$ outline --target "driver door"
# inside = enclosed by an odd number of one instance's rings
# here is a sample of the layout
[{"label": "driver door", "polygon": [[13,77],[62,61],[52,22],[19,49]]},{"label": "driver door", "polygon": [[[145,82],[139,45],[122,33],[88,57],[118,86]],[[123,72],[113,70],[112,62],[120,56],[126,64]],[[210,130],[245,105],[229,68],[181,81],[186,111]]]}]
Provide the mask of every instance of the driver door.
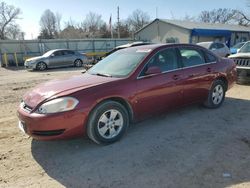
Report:
[{"label": "driver door", "polygon": [[[180,66],[178,60],[176,50],[175,48],[167,48],[157,52],[148,62],[145,66],[141,73],[138,77],[136,81],[137,91],[136,95],[137,105],[138,119],[143,119],[143,118],[169,110],[182,104],[182,92],[183,88],[182,81]],[[156,66],[160,68],[161,72],[159,74],[147,75],[147,71],[152,66]]]}]

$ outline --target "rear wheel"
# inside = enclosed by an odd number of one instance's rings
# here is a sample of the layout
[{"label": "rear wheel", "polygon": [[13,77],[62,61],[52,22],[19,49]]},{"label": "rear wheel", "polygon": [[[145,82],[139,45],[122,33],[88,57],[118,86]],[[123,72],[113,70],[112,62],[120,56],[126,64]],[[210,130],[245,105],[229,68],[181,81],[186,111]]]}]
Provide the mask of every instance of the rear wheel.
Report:
[{"label": "rear wheel", "polygon": [[82,61],[79,59],[78,59],[74,61],[74,66],[77,67],[81,67],[82,65]]},{"label": "rear wheel", "polygon": [[118,140],[123,136],[126,131],[129,124],[129,118],[128,113],[125,107],[119,103],[114,101],[107,101],[97,106],[90,115],[90,116],[87,127],[87,131],[88,137],[98,144],[107,144],[112,143]]},{"label": "rear wheel", "polygon": [[46,69],[47,69],[47,65],[43,62],[39,62],[38,64],[37,62],[36,68],[37,70],[42,71]]},{"label": "rear wheel", "polygon": [[225,96],[226,89],[225,84],[222,80],[215,80],[209,92],[208,98],[206,102],[204,104],[206,107],[211,108],[217,108],[221,106],[224,100]]}]

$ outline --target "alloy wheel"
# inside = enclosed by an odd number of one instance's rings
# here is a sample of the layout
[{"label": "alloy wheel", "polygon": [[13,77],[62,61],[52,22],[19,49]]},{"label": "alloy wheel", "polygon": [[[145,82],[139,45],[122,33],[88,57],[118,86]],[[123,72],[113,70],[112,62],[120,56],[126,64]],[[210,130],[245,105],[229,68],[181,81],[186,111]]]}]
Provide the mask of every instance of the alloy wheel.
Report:
[{"label": "alloy wheel", "polygon": [[222,101],[224,92],[223,90],[223,86],[219,85],[218,85],[214,87],[212,95],[212,99],[213,103],[217,105],[218,104]]},{"label": "alloy wheel", "polygon": [[113,138],[119,134],[122,129],[124,122],[122,114],[117,110],[115,109],[111,109],[109,110],[104,112],[100,117],[98,121],[97,129],[100,136],[106,139],[110,139]]}]

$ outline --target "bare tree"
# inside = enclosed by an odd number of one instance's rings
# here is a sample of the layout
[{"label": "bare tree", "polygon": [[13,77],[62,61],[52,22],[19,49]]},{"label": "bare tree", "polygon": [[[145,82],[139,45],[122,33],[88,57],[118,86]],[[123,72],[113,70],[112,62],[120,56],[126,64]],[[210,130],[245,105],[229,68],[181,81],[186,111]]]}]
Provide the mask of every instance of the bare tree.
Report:
[{"label": "bare tree", "polygon": [[57,12],[55,15],[56,21],[56,29],[59,33],[61,30],[61,23],[62,15],[61,14]]},{"label": "bare tree", "polygon": [[19,8],[15,8],[14,6],[6,4],[5,2],[1,2],[0,5],[0,39],[2,39],[2,40],[7,38],[8,32],[8,31],[12,30],[9,28],[17,27],[17,24],[15,22],[18,18],[19,20],[19,15],[21,14],[21,10]]},{"label": "bare tree", "polygon": [[[121,20],[119,24],[120,39],[121,38],[125,38],[132,37],[132,33],[130,31],[129,25],[127,21],[125,20]],[[118,25],[117,22],[114,26],[114,37],[118,37]]]},{"label": "bare tree", "polygon": [[104,22],[102,19],[102,16],[98,14],[91,12],[89,12],[86,16],[86,17],[82,24],[82,29],[87,32],[89,33],[90,37],[95,37],[97,33],[100,29],[103,26]]},{"label": "bare tree", "polygon": [[189,21],[196,21],[196,17],[195,16],[191,16],[187,14],[180,20]]},{"label": "bare tree", "polygon": [[84,38],[86,37],[84,32],[83,32],[81,28],[75,27],[71,25],[70,27],[70,25],[68,26],[61,31],[59,35],[59,38],[70,39],[77,39]]},{"label": "bare tree", "polygon": [[219,9],[215,9],[211,11],[202,11],[198,17],[198,20],[202,22],[209,23],[221,23],[225,24],[234,22],[235,18],[235,17],[238,13],[238,11],[234,9],[220,8]]},{"label": "bare tree", "polygon": [[51,10],[47,9],[48,10],[45,10],[40,19],[40,22],[41,30],[39,38],[45,38],[50,39],[57,38],[58,34],[60,31],[60,25],[61,17],[58,13],[57,17]]},{"label": "bare tree", "polygon": [[6,38],[11,39],[18,40],[23,39],[23,35],[22,37],[23,34],[19,26],[19,25],[14,24],[12,25],[8,25],[10,26],[6,28]]},{"label": "bare tree", "polygon": [[138,10],[133,11],[133,13],[128,17],[127,22],[129,26],[131,31],[134,32],[138,30],[144,26],[145,24],[149,23],[150,19],[149,15],[145,12],[141,11],[143,10],[136,9]]}]

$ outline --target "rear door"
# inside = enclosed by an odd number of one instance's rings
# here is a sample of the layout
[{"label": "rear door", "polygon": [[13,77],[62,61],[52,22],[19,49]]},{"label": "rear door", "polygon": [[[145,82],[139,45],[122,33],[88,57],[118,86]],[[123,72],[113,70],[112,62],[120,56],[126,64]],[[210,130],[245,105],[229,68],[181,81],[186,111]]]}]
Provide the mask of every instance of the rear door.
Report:
[{"label": "rear door", "polygon": [[[147,63],[141,72],[136,81],[137,89],[136,97],[137,103],[137,110],[139,119],[168,110],[169,110],[182,104],[182,91],[183,87],[182,80],[180,74],[181,70],[178,62],[177,51],[175,48],[166,48],[156,53]],[[145,75],[145,73],[150,66],[156,66],[161,69],[161,73],[154,75]]]},{"label": "rear door", "polygon": [[76,57],[74,52],[70,50],[65,50],[63,52],[64,54],[65,64],[63,65],[67,66],[75,64],[74,63],[74,61]]},{"label": "rear door", "polygon": [[208,56],[207,58],[206,52],[198,48],[190,47],[183,47],[179,48],[179,54],[181,58],[183,68],[180,74],[181,74],[184,80],[183,82],[184,86],[184,90],[183,95],[184,104],[189,104],[197,102],[206,100],[211,83],[213,79],[213,73],[215,69],[216,58],[211,54],[210,55],[210,62],[207,62]]}]

